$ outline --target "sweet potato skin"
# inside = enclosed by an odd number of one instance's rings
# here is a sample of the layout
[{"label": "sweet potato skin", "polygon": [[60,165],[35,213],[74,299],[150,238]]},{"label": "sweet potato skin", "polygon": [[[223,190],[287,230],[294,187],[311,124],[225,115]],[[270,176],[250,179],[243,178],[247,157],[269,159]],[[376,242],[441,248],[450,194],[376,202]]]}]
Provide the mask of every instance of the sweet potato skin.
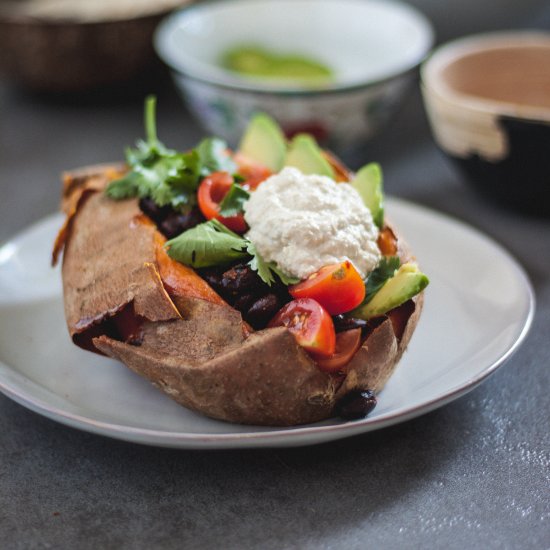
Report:
[{"label": "sweet potato skin", "polygon": [[[68,327],[73,338],[130,305],[143,322],[140,342],[127,343],[99,330],[90,335],[96,350],[120,361],[182,405],[216,419],[245,424],[289,426],[319,421],[333,416],[338,400],[351,390],[365,388],[381,391],[405,350],[419,318],[423,300],[422,294],[413,299],[409,317],[395,323],[387,316],[379,320],[341,375],[336,376],[320,371],[309,355],[301,348],[288,330],[280,327],[249,334],[238,312],[223,302],[212,289],[196,292],[188,280],[177,286],[177,292],[168,293],[161,277],[162,272],[178,277],[171,269],[162,268],[163,259],[159,255],[159,235],[154,225],[138,221],[141,214],[136,200],[114,201],[108,199],[100,192],[115,172],[114,168],[102,179],[97,170],[89,188],[80,171],[78,185],[71,186],[78,197],[65,196],[70,221],[61,240],[64,245],[63,274],[65,308]],[[412,260],[410,249],[400,237],[398,253],[402,261]],[[187,267],[182,276],[196,277],[209,286]]]},{"label": "sweet potato skin", "polygon": [[178,318],[180,314],[165,290],[156,267],[155,227],[134,222],[140,212],[136,201],[125,201],[117,202],[110,200],[102,193],[90,192],[88,197],[80,206],[72,221],[70,237],[66,240],[62,271],[66,320],[72,337],[99,322],[108,314],[113,314],[129,303],[133,303],[136,314],[153,321],[158,321]]},{"label": "sweet potato skin", "polygon": [[317,421],[330,416],[333,404],[334,381],[315,367],[309,357],[297,344],[293,336],[284,327],[253,333],[239,345],[230,346],[206,361],[195,361],[181,352],[177,355],[159,353],[145,345],[134,347],[102,336],[95,340],[96,346],[107,355],[120,360],[136,372],[146,378],[179,403],[186,407],[218,419],[239,423],[265,425],[293,425]]}]

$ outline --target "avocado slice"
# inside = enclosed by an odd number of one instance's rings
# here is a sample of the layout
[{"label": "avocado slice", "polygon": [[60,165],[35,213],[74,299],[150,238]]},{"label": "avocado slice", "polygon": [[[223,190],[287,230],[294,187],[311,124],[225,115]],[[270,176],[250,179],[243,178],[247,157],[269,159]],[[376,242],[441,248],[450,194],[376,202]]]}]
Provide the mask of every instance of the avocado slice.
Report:
[{"label": "avocado slice", "polygon": [[307,134],[298,134],[290,142],[285,162],[285,166],[291,166],[297,168],[304,174],[315,174],[327,176],[334,179],[335,175],[334,171],[328,160],[324,157],[321,149],[314,138]]},{"label": "avocado slice", "polygon": [[254,45],[250,45],[233,49],[227,52],[223,58],[222,65],[229,70],[246,74],[259,75],[263,75],[269,71],[272,61],[269,53],[263,49]]},{"label": "avocado slice", "polygon": [[265,113],[256,113],[251,119],[242,138],[238,149],[240,153],[259,163],[264,165],[273,172],[278,172],[283,167],[287,150],[287,146],[285,137],[282,131],[276,122]]},{"label": "avocado slice", "polygon": [[329,82],[333,79],[333,72],[329,67],[313,59],[297,54],[279,55],[256,45],[251,44],[236,47],[226,52],[222,59],[222,66],[229,70],[249,76],[260,78],[293,81],[304,85]]},{"label": "avocado slice", "polygon": [[429,281],[428,277],[420,271],[417,265],[413,263],[407,263],[400,266],[392,278],[388,279],[385,283],[369,302],[359,307],[351,312],[350,316],[366,320],[373,317],[383,314],[405,302],[419,293],[428,285]]},{"label": "avocado slice", "polygon": [[371,212],[374,222],[379,228],[383,228],[384,214],[383,177],[381,168],[378,163],[369,163],[360,169],[357,173],[355,178],[350,184],[356,189],[361,197],[365,205]]},{"label": "avocado slice", "polygon": [[311,84],[315,84],[330,83],[333,78],[333,74],[331,69],[315,60],[306,58],[299,55],[288,55],[275,58],[271,66],[264,76],[288,80],[304,83],[304,85]]}]

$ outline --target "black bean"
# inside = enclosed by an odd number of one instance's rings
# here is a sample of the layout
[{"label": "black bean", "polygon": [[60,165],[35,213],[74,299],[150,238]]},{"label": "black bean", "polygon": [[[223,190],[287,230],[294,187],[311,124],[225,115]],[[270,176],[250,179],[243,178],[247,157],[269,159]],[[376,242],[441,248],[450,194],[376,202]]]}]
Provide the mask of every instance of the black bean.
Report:
[{"label": "black bean", "polygon": [[357,328],[366,329],[367,325],[367,321],[361,319],[353,318],[346,317],[342,315],[337,315],[333,317],[334,326],[337,333]]},{"label": "black bean", "polygon": [[293,298],[288,291],[288,287],[280,282],[276,282],[270,287],[270,291],[277,295],[281,303],[284,304],[292,300]]},{"label": "black bean", "polygon": [[242,294],[235,297],[233,303],[231,304],[234,308],[243,313],[247,312],[254,303],[258,298],[258,296],[254,294]]},{"label": "black bean", "polygon": [[139,206],[141,211],[151,218],[158,226],[169,214],[175,212],[170,205],[166,205],[160,208],[150,197],[146,197],[139,200]]},{"label": "black bean", "polygon": [[375,394],[372,390],[366,389],[368,390],[353,390],[349,392],[340,399],[336,406],[336,413],[345,420],[353,420],[363,418],[371,412],[375,408],[377,401]]},{"label": "black bean", "polygon": [[169,239],[173,238],[185,231],[201,223],[204,219],[198,209],[193,209],[188,213],[184,214],[173,211],[159,224],[159,230]]},{"label": "black bean", "polygon": [[206,221],[206,219],[198,207],[194,206],[186,215],[186,221],[184,229],[185,230],[191,229],[197,225]]},{"label": "black bean", "polygon": [[256,300],[248,310],[244,317],[246,321],[256,329],[264,328],[267,324],[274,316],[281,307],[281,303],[275,294],[271,293]]},{"label": "black bean", "polygon": [[225,272],[223,274],[222,284],[223,288],[229,291],[236,291],[240,293],[254,289],[258,290],[265,286],[266,290],[268,288],[255,271],[251,269],[251,267],[245,264],[237,264]]},{"label": "black bean", "polygon": [[199,273],[204,280],[217,291],[222,290],[222,283],[223,273],[217,268],[208,268],[199,270]]}]

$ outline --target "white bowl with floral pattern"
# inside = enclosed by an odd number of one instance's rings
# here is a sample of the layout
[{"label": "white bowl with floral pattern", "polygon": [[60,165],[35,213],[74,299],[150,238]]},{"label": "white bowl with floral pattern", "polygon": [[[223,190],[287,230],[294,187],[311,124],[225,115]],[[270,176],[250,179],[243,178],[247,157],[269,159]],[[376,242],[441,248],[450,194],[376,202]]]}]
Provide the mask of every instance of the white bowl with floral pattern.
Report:
[{"label": "white bowl with floral pattern", "polygon": [[[338,149],[373,136],[396,110],[414,79],[416,69],[433,45],[433,29],[428,20],[412,6],[392,0],[227,0],[203,2],[174,13],[163,21],[155,34],[155,48],[162,60],[171,68],[175,82],[192,112],[208,131],[235,144],[253,112],[264,111],[275,117],[289,136],[304,131],[311,133],[327,145]],[[221,62],[223,53],[242,43],[253,44],[282,53],[297,54],[319,61],[331,68],[334,78],[328,83],[316,87],[242,76],[224,68]]]}]

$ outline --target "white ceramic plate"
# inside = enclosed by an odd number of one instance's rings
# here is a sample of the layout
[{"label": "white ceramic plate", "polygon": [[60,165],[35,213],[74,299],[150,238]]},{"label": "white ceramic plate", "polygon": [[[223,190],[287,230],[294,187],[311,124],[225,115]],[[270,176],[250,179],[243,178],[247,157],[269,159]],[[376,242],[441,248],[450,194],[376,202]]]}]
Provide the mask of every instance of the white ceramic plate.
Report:
[{"label": "white ceramic plate", "polygon": [[466,225],[424,208],[396,199],[389,199],[387,213],[407,238],[431,281],[426,293],[425,309],[409,348],[395,374],[379,397],[378,407],[364,420],[349,422],[335,420],[294,428],[283,429],[236,425],[213,420],[182,408],[119,363],[81,350],[71,343],[65,327],[59,270],[49,268],[50,248],[62,220],[60,215],[51,216],[36,224],[0,248],[0,391],[30,409],[69,426],[120,439],[154,445],[187,448],[225,448],[305,445],[333,440],[395,424],[427,412],[453,400],[475,387],[507,359],[519,346],[528,331],[534,312],[534,294],[524,271],[509,254],[493,241]]}]

